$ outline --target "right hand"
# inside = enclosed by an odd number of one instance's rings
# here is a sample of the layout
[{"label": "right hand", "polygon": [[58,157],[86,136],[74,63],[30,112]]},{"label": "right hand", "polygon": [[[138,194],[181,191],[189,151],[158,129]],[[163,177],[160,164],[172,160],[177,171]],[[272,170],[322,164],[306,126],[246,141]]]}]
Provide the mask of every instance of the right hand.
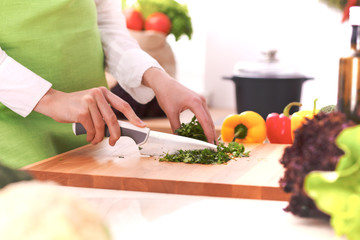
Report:
[{"label": "right hand", "polygon": [[205,98],[193,91],[187,88],[178,82],[165,72],[156,68],[150,68],[143,74],[143,84],[150,87],[154,90],[156,96],[159,104],[162,109],[166,114],[169,120],[173,133],[177,129],[181,127],[180,119],[180,115],[184,110],[189,109],[195,114],[199,122],[202,127],[209,143],[217,143],[215,127],[208,109]]},{"label": "right hand", "polygon": [[104,87],[100,87],[87,90],[69,93],[66,93],[52,89],[47,92],[38,103],[34,109],[35,111],[50,117],[56,121],[64,123],[81,123],[87,131],[87,141],[97,145],[104,138],[105,128],[105,123],[107,124],[110,134],[109,143],[112,147],[120,137],[120,128],[118,124],[116,116],[112,110],[110,105],[124,114],[131,123],[139,127],[145,127],[145,123],[140,120],[129,104]]}]

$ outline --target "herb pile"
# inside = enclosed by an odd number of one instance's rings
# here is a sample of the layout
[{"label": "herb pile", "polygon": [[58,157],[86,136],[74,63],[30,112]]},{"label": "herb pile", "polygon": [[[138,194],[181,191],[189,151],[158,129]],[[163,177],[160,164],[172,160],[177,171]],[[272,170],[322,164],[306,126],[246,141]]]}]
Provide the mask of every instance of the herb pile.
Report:
[{"label": "herb pile", "polygon": [[[208,149],[196,150],[179,150],[174,154],[167,154],[158,160],[165,162],[180,162],[192,164],[222,164],[226,163],[232,159],[240,157],[249,157],[249,151],[245,153],[245,148],[243,144],[240,144],[236,142],[230,142],[226,147],[224,143],[219,143],[216,151]],[[194,115],[192,119],[189,123],[182,123],[180,128],[174,131],[175,133],[181,136],[187,137],[200,140],[207,142],[207,139],[204,132],[202,127]]]},{"label": "herb pile", "polygon": [[243,144],[241,144],[235,142],[231,142],[225,147],[224,143],[220,143],[217,147],[217,152],[209,149],[197,150],[178,150],[178,152],[174,154],[166,154],[164,157],[160,158],[160,161],[175,162],[182,162],[192,164],[222,164],[226,163],[232,159],[239,157],[249,157],[249,151],[245,152],[245,148]]},{"label": "herb pile", "polygon": [[187,137],[200,140],[207,142],[207,139],[205,135],[202,127],[198,121],[197,122],[196,116],[193,116],[192,120],[188,123],[181,123],[181,124],[180,128],[175,130],[175,133],[181,136]]}]

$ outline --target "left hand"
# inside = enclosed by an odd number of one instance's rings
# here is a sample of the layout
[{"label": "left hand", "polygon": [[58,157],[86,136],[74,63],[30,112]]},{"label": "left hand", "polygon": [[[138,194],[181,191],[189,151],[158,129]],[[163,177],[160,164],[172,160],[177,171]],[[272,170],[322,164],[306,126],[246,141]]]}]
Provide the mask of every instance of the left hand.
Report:
[{"label": "left hand", "polygon": [[180,117],[180,113],[188,109],[194,113],[202,127],[209,143],[217,142],[215,127],[208,109],[206,101],[204,97],[198,94],[182,85],[162,70],[155,68],[150,68],[144,73],[142,82],[145,85],[153,89],[157,98],[158,103],[169,119],[172,130],[174,131],[181,127]]}]

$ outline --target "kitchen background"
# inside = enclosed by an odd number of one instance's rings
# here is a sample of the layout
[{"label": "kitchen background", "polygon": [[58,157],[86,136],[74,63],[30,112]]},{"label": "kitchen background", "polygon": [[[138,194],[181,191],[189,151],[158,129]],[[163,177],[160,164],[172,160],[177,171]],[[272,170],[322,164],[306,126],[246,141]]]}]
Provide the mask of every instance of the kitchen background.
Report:
[{"label": "kitchen background", "polygon": [[263,51],[274,49],[278,51],[277,58],[284,64],[296,67],[301,73],[311,76],[314,80],[307,81],[303,84],[301,100],[303,104],[303,108],[312,109],[314,99],[318,98],[318,107],[336,103],[339,59],[350,49],[350,42],[351,27],[348,22],[341,23],[342,15],[340,10],[331,8],[319,0],[227,0],[217,1],[213,0],[203,1],[179,0],[179,2],[187,4],[192,21],[194,33],[191,40],[184,36],[177,42],[171,34],[167,39],[175,55],[177,66],[177,79],[190,88],[205,95],[211,107],[222,108],[236,108],[235,85],[232,81],[222,79],[223,76],[232,76],[234,64],[239,61],[258,61],[262,56]]}]

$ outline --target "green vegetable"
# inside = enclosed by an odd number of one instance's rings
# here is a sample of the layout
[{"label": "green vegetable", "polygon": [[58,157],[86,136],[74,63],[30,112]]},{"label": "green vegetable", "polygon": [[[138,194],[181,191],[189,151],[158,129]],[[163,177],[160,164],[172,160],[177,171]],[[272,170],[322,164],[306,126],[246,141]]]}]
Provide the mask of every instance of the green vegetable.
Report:
[{"label": "green vegetable", "polygon": [[232,159],[239,157],[249,157],[249,151],[245,153],[245,148],[243,144],[241,144],[234,142],[230,142],[227,147],[221,142],[217,147],[217,151],[207,149],[199,150],[178,150],[178,152],[174,154],[166,154],[164,157],[160,158],[160,161],[175,162],[181,162],[195,164],[195,163],[200,164],[221,164],[226,163]]},{"label": "green vegetable", "polygon": [[175,130],[175,133],[181,136],[183,136],[200,140],[207,142],[207,139],[204,133],[203,129],[200,124],[196,119],[196,116],[193,116],[192,120],[188,123],[182,123],[180,127],[180,128]]},{"label": "green vegetable", "polygon": [[33,180],[13,183],[0,190],[0,239],[5,240],[28,240],[32,239],[57,240],[108,240],[112,239],[110,229],[106,224],[104,217],[99,215],[99,213],[90,202],[78,196],[59,189],[57,185],[51,182],[43,182]]},{"label": "green vegetable", "polygon": [[140,11],[143,15],[145,19],[151,14],[155,12],[162,12],[168,16],[171,22],[171,27],[170,34],[174,34],[176,41],[179,40],[182,35],[186,35],[190,40],[192,35],[193,30],[192,28],[191,19],[189,15],[187,5],[178,3],[174,0],[138,0],[133,6]]},{"label": "green vegetable", "polygon": [[318,208],[325,213],[331,216],[331,224],[335,231],[339,235],[344,235],[351,240],[360,239],[360,125],[348,128],[342,131],[338,136],[335,143],[343,150],[345,154],[340,159],[335,171],[314,171],[306,176],[304,184],[304,190],[315,202]]},{"label": "green vegetable", "polygon": [[339,10],[343,11],[347,3],[347,0],[320,0],[320,1],[325,3],[329,6],[338,10]]},{"label": "green vegetable", "polygon": [[336,105],[329,105],[324,107],[323,107],[319,110],[319,114],[320,112],[329,113],[335,111],[336,111]]}]

